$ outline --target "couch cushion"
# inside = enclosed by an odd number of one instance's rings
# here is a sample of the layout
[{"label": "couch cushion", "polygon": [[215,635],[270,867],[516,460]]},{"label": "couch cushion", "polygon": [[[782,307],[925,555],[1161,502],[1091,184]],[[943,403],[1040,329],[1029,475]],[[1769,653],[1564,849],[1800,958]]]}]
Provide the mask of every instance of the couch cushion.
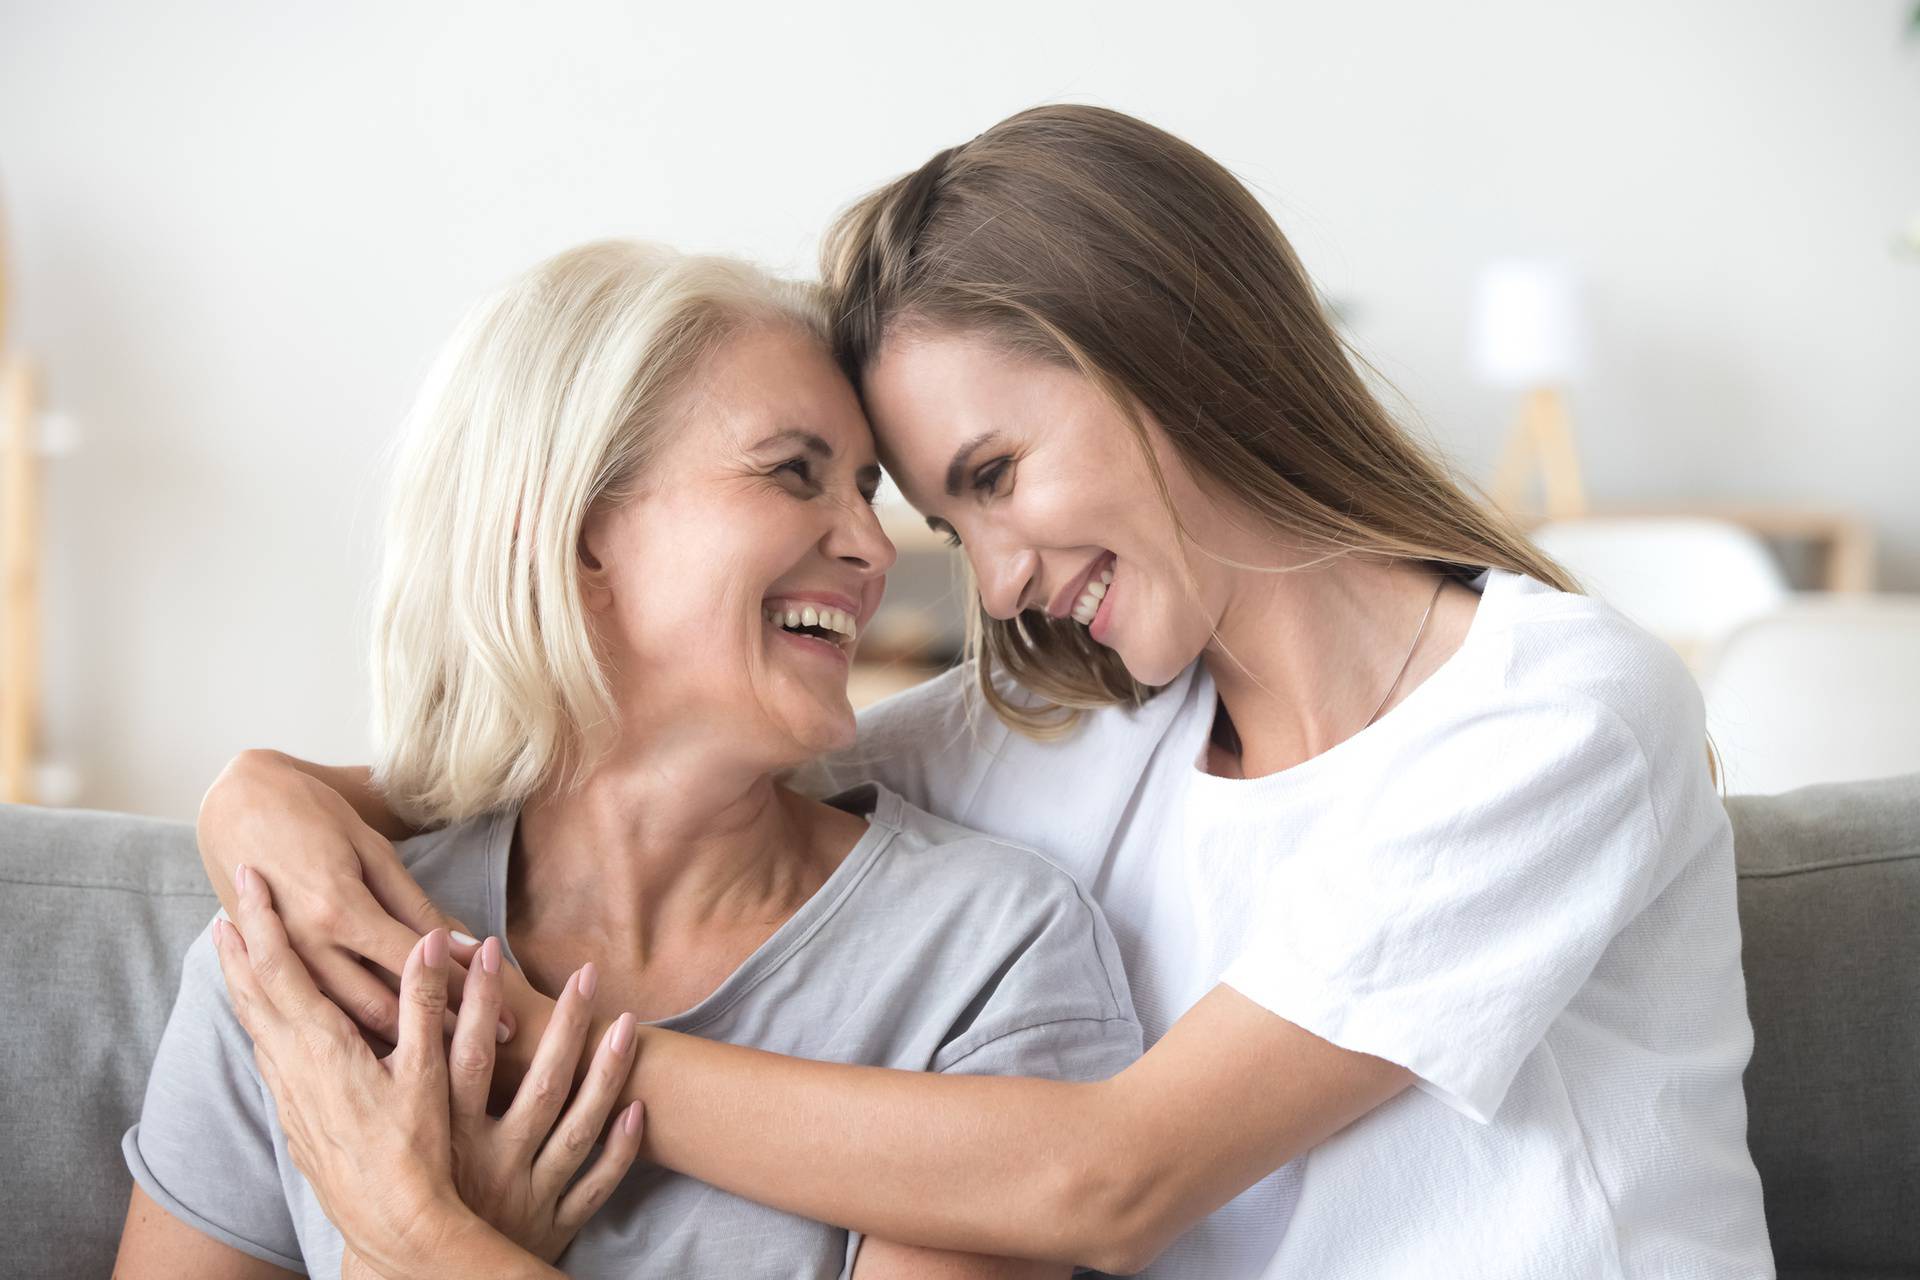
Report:
[{"label": "couch cushion", "polygon": [[1772,797],[1737,797],[1727,803],[1736,834],[1744,964],[1756,1044],[1746,1079],[1751,1150],[1761,1176],[1771,1239],[1782,1277],[1825,1275],[1920,1275],[1920,1217],[1914,1197],[1920,1182],[1920,774],[1870,782],[1812,787]]},{"label": "couch cushion", "polygon": [[117,815],[3,805],[0,812],[0,992],[4,992],[6,1033],[0,1041],[0,1238],[7,1252],[0,1271],[18,1277],[106,1276],[112,1267],[131,1186],[119,1149],[119,1136],[138,1116],[150,1065],[176,993],[182,954],[218,907],[199,865],[193,831],[187,824]]}]

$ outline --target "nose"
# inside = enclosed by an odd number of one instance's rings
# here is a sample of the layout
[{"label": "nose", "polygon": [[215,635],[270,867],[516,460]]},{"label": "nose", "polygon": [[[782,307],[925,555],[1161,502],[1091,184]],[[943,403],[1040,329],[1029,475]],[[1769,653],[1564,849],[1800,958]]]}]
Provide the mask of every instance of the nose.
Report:
[{"label": "nose", "polygon": [[827,534],[824,549],[829,556],[870,576],[885,575],[897,559],[897,549],[882,528],[876,509],[864,501],[855,500],[845,504],[843,517],[836,519]]},{"label": "nose", "polygon": [[1002,621],[1014,619],[1030,603],[1027,599],[1035,581],[1038,567],[1038,555],[1030,549],[1009,550],[996,548],[989,543],[969,541],[965,544],[984,608],[990,616]]}]

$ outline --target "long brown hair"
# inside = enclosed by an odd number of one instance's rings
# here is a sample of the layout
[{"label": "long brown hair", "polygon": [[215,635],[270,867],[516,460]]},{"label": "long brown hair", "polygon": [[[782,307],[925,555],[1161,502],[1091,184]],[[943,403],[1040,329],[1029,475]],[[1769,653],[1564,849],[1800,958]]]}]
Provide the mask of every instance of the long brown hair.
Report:
[{"label": "long brown hair", "polygon": [[[1150,448],[1143,413],[1156,424],[1198,482],[1244,505],[1289,539],[1329,552],[1421,561],[1459,577],[1497,566],[1570,591],[1572,579],[1399,427],[1364,382],[1289,243],[1259,201],[1226,169],[1183,140],[1126,114],[1089,106],[1057,105],[1023,111],[860,200],[841,215],[826,237],[822,260],[840,356],[856,382],[888,337],[908,326],[981,334],[1012,352],[1073,366],[1107,392],[1131,425],[1177,529],[1184,530]],[[1033,615],[1000,622],[976,608],[968,630],[982,694],[1003,719],[1037,736],[1063,730],[1085,708],[1143,701],[1153,694],[1075,623]],[[1043,700],[1038,705],[1006,699],[994,681],[1000,670]]]}]

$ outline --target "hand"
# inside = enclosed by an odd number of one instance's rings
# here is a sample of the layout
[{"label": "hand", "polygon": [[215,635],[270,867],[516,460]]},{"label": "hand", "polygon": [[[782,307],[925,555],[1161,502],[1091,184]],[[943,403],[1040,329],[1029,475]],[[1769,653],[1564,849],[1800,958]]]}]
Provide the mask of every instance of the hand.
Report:
[{"label": "hand", "polygon": [[[236,905],[228,874],[244,859],[270,876],[276,887],[276,906],[293,951],[321,991],[371,1034],[390,1045],[397,1036],[398,1003],[389,983],[363,965],[361,957],[396,975],[422,934],[439,927],[470,943],[470,930],[438,909],[406,871],[391,843],[365,823],[336,790],[269,752],[247,752],[230,763],[202,801],[197,834],[207,875],[229,910]],[[501,1011],[504,1035],[510,1038],[518,1022],[511,1005]],[[457,1002],[464,974],[456,965],[450,981]],[[467,958],[466,946],[455,947],[455,960]]]},{"label": "hand", "polygon": [[468,1226],[480,1226],[459,1199],[453,1181],[446,1058],[441,1029],[447,1000],[447,935],[436,929],[420,940],[404,961],[396,1050],[384,1060],[376,1059],[348,1019],[319,991],[289,946],[262,877],[243,866],[236,869],[238,927],[216,920],[213,936],[236,1014],[251,1037],[261,1072],[273,1093],[292,1159],[360,1262],[380,1275],[396,1277],[436,1273],[456,1243],[473,1235]]},{"label": "hand", "polygon": [[501,997],[502,964],[499,939],[489,937],[481,946],[469,974],[450,1053],[454,1178],[461,1200],[496,1230],[540,1259],[553,1263],[629,1170],[641,1146],[641,1105],[637,1100],[619,1112],[599,1157],[577,1181],[572,1180],[608,1121],[633,1064],[636,1026],[632,1013],[622,1014],[601,1037],[577,1097],[562,1115],[591,1019],[590,1002],[597,979],[591,963],[569,978],[538,1042],[530,1067],[504,1114],[496,1121],[487,1111],[495,1061],[494,1014]]}]

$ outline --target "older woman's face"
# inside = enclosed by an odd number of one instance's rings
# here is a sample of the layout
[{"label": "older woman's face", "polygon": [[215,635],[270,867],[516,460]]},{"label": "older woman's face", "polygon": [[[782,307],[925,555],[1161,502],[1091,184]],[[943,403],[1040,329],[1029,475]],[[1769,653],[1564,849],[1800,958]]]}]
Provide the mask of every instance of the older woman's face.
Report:
[{"label": "older woman's face", "polygon": [[634,499],[589,521],[585,536],[589,605],[612,671],[624,737],[635,742],[700,735],[771,769],[851,743],[855,726],[845,688],[854,638],[876,611],[895,552],[870,505],[880,478],[873,440],[855,393],[823,346],[795,329],[772,326],[748,330],[731,340],[698,375]]}]

